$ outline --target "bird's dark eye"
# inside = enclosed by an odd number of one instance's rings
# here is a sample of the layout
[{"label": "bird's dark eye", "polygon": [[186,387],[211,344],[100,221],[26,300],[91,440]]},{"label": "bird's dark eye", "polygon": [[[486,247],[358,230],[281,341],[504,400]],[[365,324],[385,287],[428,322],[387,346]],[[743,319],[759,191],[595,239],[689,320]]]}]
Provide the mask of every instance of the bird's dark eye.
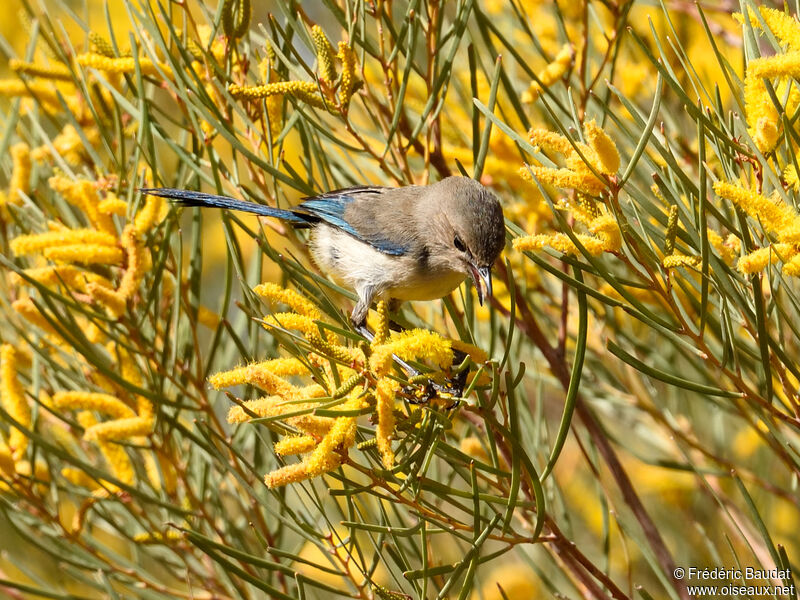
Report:
[{"label": "bird's dark eye", "polygon": [[453,242],[456,249],[460,251],[460,252],[464,252],[466,249],[466,247],[464,243],[458,235],[456,235]]}]

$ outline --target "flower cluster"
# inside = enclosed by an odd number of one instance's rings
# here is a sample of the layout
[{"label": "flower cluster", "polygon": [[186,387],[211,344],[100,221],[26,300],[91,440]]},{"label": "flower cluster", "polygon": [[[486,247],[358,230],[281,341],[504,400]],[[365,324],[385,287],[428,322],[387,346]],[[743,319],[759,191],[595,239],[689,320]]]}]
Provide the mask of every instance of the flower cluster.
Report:
[{"label": "flower cluster", "polygon": [[597,174],[612,177],[620,167],[620,155],[613,140],[592,120],[584,123],[584,134],[587,143],[576,143],[559,134],[543,129],[532,129],[529,133],[530,142],[541,150],[561,154],[565,161],[565,168],[557,169],[539,166],[530,166],[530,171],[538,180],[560,188],[571,189],[592,196],[598,196],[609,184]]},{"label": "flower cluster", "polygon": [[759,221],[766,231],[776,236],[778,242],[755,250],[739,258],[737,267],[742,273],[751,274],[764,270],[767,266],[781,261],[783,263],[782,272],[790,276],[800,276],[800,216],[794,208],[785,203],[777,195],[769,198],[755,192],[727,182],[720,181],[714,184],[714,191],[722,198],[731,202],[740,208],[753,219]]},{"label": "flower cluster", "polygon": [[[268,300],[288,305],[292,310],[269,315],[262,322],[268,330],[299,331],[308,347],[308,356],[271,359],[215,374],[208,380],[216,389],[243,384],[254,385],[267,394],[262,398],[243,402],[231,408],[227,421],[241,424],[255,418],[269,420],[279,419],[294,432],[275,444],[275,453],[282,456],[304,454],[303,460],[283,467],[266,475],[265,482],[270,487],[280,486],[317,476],[336,468],[347,459],[348,450],[355,444],[358,416],[372,413],[376,420],[375,442],[385,468],[390,469],[394,466],[394,454],[391,443],[396,427],[397,412],[396,401],[404,384],[391,373],[395,357],[405,360],[429,361],[438,370],[423,377],[428,381],[444,378],[453,361],[453,349],[468,354],[475,363],[487,361],[485,353],[470,345],[424,330],[413,330],[389,334],[388,313],[384,302],[378,303],[378,316],[375,335],[369,346],[355,347],[345,345],[320,322],[321,314],[315,305],[296,292],[266,282],[255,288],[256,293]],[[315,383],[299,386],[289,382],[287,377],[311,377]],[[323,410],[327,413],[322,416],[316,414]]]},{"label": "flower cluster", "polygon": [[[749,132],[757,148],[762,152],[770,152],[776,145],[780,136],[782,113],[791,118],[800,105],[800,90],[790,82],[800,74],[800,22],[785,12],[765,7],[759,7],[760,19],[750,9],[748,16],[753,27],[762,28],[761,20],[788,52],[773,56],[754,59],[748,62],[746,71],[744,92],[746,113]],[[782,80],[775,92],[777,98],[785,100],[785,106],[776,106],[765,84],[765,80],[777,78]],[[743,23],[744,15],[737,14],[738,19]]]},{"label": "flower cluster", "polygon": [[[269,81],[262,68],[263,84],[254,86],[230,84],[227,91],[236,99],[256,100],[274,98],[291,97],[310,106],[327,109],[332,112],[337,109],[346,113],[358,83],[356,68],[356,55],[351,45],[345,42],[339,42],[336,55],[332,46],[320,27],[316,25],[312,27],[311,34],[318,60],[319,81]],[[341,65],[341,73],[337,80],[336,67],[337,60]]]},{"label": "flower cluster", "polygon": [[[166,216],[167,208],[162,198],[150,197],[130,221],[123,225],[118,222],[128,212],[128,204],[96,183],[55,175],[48,180],[50,191],[81,211],[87,223],[85,227],[69,227],[54,221],[48,222],[46,231],[18,235],[10,240],[9,246],[18,261],[31,265],[12,274],[10,281],[17,287],[12,307],[27,323],[45,333],[38,351],[73,352],[74,346],[58,316],[40,298],[46,289],[80,304],[95,304],[111,319],[124,318],[132,303],[137,302],[140,286],[152,264],[151,251],[144,243]],[[96,445],[115,480],[129,486],[136,482],[132,459],[122,442],[143,448],[155,422],[155,409],[150,399],[131,389],[141,389],[144,383],[141,364],[126,346],[112,339],[95,321],[79,314],[75,318],[87,341],[109,357],[108,367],[118,376],[116,380],[95,369],[85,371],[88,389],[42,391],[38,400],[49,411],[34,422],[21,377],[31,359],[24,342],[4,344],[0,350],[0,401],[11,419],[19,425],[11,428],[7,444],[0,447],[0,456],[6,478],[35,474],[36,479],[46,480],[51,477],[46,467],[37,464],[33,469],[26,459],[29,432],[46,433],[48,437],[64,438],[66,433],[59,419],[49,415],[66,415],[74,410],[85,442]],[[66,466],[60,474],[71,483],[93,489],[97,497],[119,490],[116,483],[91,478],[82,470]],[[16,157],[11,187],[6,196],[10,204],[17,204],[20,193],[31,193],[25,172],[30,172],[32,159]],[[153,452],[145,452],[143,458],[150,481],[156,486],[161,479]],[[16,154],[27,152],[27,146],[17,145]]]}]

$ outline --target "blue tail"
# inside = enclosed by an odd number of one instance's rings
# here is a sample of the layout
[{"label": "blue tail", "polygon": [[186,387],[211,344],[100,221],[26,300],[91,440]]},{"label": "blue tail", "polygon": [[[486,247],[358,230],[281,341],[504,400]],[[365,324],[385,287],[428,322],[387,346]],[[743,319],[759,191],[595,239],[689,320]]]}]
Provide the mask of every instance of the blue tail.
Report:
[{"label": "blue tail", "polygon": [[179,205],[195,207],[212,207],[247,212],[263,216],[273,217],[297,224],[303,224],[307,225],[318,220],[310,215],[302,216],[291,211],[239,200],[227,197],[194,191],[166,188],[143,188],[138,191],[146,194],[166,198]]}]

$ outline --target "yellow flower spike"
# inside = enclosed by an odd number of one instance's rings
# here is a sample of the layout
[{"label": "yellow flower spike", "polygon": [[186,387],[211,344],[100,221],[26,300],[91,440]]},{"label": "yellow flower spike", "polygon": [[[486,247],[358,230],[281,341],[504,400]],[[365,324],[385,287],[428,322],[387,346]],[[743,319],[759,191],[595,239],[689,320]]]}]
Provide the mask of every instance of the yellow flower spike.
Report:
[{"label": "yellow flower spike", "polygon": [[299,314],[306,316],[313,320],[320,320],[322,316],[318,308],[312,303],[296,291],[283,288],[276,284],[267,282],[257,285],[253,291],[260,296],[269,300],[287,305]]},{"label": "yellow flower spike", "polygon": [[152,195],[148,195],[144,206],[136,215],[134,219],[134,228],[136,236],[142,238],[165,219],[169,209],[166,199],[159,196]]},{"label": "yellow flower spike", "polygon": [[481,364],[488,361],[488,355],[483,349],[463,341],[459,340],[451,340],[451,349],[467,354],[474,364]]},{"label": "yellow flower spike", "polygon": [[678,205],[671,205],[668,217],[667,229],[666,229],[664,253],[667,256],[674,254],[674,248],[678,226]]},{"label": "yellow flower spike", "polygon": [[358,348],[352,348],[333,343],[324,339],[315,324],[310,317],[294,313],[278,313],[265,317],[263,324],[264,328],[275,327],[283,329],[300,331],[305,335],[307,340],[318,352],[347,364],[364,364],[365,358],[362,350]]},{"label": "yellow flower spike", "polygon": [[[341,464],[342,455],[355,444],[356,426],[356,417],[337,417],[328,433],[304,462],[306,466],[306,471],[308,478],[320,475],[335,468]],[[351,396],[349,400],[341,405],[340,410],[345,411],[360,409],[364,402],[359,396]]]},{"label": "yellow flower spike", "polygon": [[395,395],[399,387],[399,382],[384,376],[377,382],[375,390],[376,410],[378,421],[376,432],[377,447],[381,455],[383,465],[387,469],[391,469],[394,465],[394,453],[391,446],[391,442],[395,427],[395,418],[394,414],[395,402]]},{"label": "yellow flower spike", "polygon": [[[119,198],[114,194],[109,193],[105,199],[98,203],[98,208],[99,212],[109,215],[126,216],[127,212],[127,202]],[[148,196],[148,198],[152,198],[156,196]]]},{"label": "yellow flower spike", "polygon": [[[783,11],[763,6],[759,8],[760,15],[770,30],[781,43],[786,45],[789,50],[800,50],[800,22],[789,14]],[[761,28],[761,22],[756,16],[750,8],[748,12],[749,21],[754,28]],[[740,23],[744,23],[744,16],[740,13],[733,13],[733,17]]]},{"label": "yellow flower spike", "polygon": [[47,181],[52,190],[62,195],[65,200],[83,210],[93,225],[100,231],[116,236],[116,229],[110,216],[99,211],[97,192],[93,183],[85,180],[74,181],[64,176],[54,176]]},{"label": "yellow flower spike", "polygon": [[619,250],[622,242],[620,229],[612,214],[606,214],[598,217],[588,224],[589,231],[601,240],[603,251],[610,252],[615,252]]},{"label": "yellow flower spike", "polygon": [[89,490],[96,490],[99,486],[99,482],[98,482],[84,471],[73,467],[66,467],[61,470],[61,476],[70,483],[75,486],[85,488]]},{"label": "yellow flower spike", "polygon": [[123,253],[121,249],[116,247],[91,244],[85,245],[76,245],[54,246],[43,249],[43,257],[56,261],[67,263],[116,265],[121,262],[123,258]]},{"label": "yellow flower spike", "polygon": [[662,263],[663,267],[667,269],[672,269],[680,267],[697,267],[702,261],[701,257],[697,256],[689,256],[681,254],[672,254],[663,258]]},{"label": "yellow flower spike", "polygon": [[220,315],[205,306],[201,305],[198,307],[197,318],[197,322],[212,330],[217,328],[222,320]]},{"label": "yellow flower spike", "polygon": [[164,63],[155,63],[147,58],[122,57],[114,58],[95,53],[80,54],[76,58],[76,62],[80,65],[87,68],[91,68],[108,73],[125,74],[131,74],[136,72],[136,66],[137,62],[142,75],[160,78],[173,79],[173,72],[170,66]]},{"label": "yellow flower spike", "polygon": [[54,394],[52,399],[54,407],[63,410],[77,410],[94,411],[116,419],[122,419],[131,418],[136,416],[133,410],[116,397],[108,394],[79,391],[59,391]]},{"label": "yellow flower spike", "polygon": [[18,143],[11,146],[10,151],[12,159],[12,171],[7,198],[8,203],[19,205],[22,201],[22,194],[28,195],[30,191],[31,162],[30,149],[26,143]]},{"label": "yellow flower spike", "polygon": [[85,430],[83,438],[88,441],[120,441],[141,436],[146,436],[152,432],[154,424],[154,420],[149,418],[135,417],[130,418],[118,419],[110,421],[99,423],[90,427]]},{"label": "yellow flower spike", "polygon": [[747,74],[758,79],[766,79],[778,77],[797,77],[800,72],[800,51],[789,52],[789,53],[754,59],[748,62],[747,67]]},{"label": "yellow flower spike", "polygon": [[711,245],[717,252],[722,260],[728,265],[732,265],[736,257],[737,252],[731,247],[725,244],[720,234],[708,228],[707,233],[709,242]]},{"label": "yellow flower spike", "polygon": [[451,345],[451,341],[431,331],[418,329],[404,331],[391,337],[386,343],[374,350],[369,362],[370,370],[378,377],[384,377],[392,367],[393,354],[404,360],[430,360],[443,369],[452,365],[453,356]]},{"label": "yellow flower spike", "polygon": [[560,134],[544,129],[531,129],[528,133],[530,143],[541,150],[559,153],[567,157],[576,153],[570,141]]},{"label": "yellow flower spike", "polygon": [[381,300],[377,304],[376,310],[378,319],[374,332],[374,336],[370,346],[373,348],[379,346],[387,340],[389,333],[389,319],[388,306],[385,301]]},{"label": "yellow flower spike", "polygon": [[104,232],[91,229],[65,229],[39,234],[22,235],[11,240],[10,247],[13,253],[17,256],[39,252],[51,247],[79,245],[102,246],[114,247],[117,243],[117,239],[114,235]]},{"label": "yellow flower spike", "polygon": [[126,269],[121,280],[117,291],[123,299],[129,299],[135,294],[145,274],[145,263],[149,262],[145,256],[149,252],[137,236],[135,226],[128,226],[123,231],[121,238],[122,246],[126,253],[127,259]]},{"label": "yellow flower spike", "polygon": [[767,91],[762,79],[755,77],[749,69],[745,77],[744,93],[746,118],[748,125],[748,130],[757,148],[763,153],[770,151],[777,143],[779,135],[779,123],[780,117]]},{"label": "yellow flower spike", "polygon": [[62,64],[55,64],[51,66],[27,62],[13,58],[8,61],[9,69],[19,74],[24,74],[44,79],[57,80],[72,81],[72,75],[70,69]]},{"label": "yellow flower spike", "polygon": [[573,189],[594,196],[599,195],[605,188],[605,183],[596,177],[591,172],[585,173],[579,173],[567,168],[554,169],[538,166],[530,166],[532,172],[541,182],[555,186],[564,189]]},{"label": "yellow flower spike", "polygon": [[296,435],[294,436],[288,436],[274,444],[274,450],[277,455],[282,456],[287,456],[307,453],[314,449],[317,444],[317,440],[311,436],[305,435]]},{"label": "yellow flower spike", "polygon": [[[88,157],[83,140],[73,125],[67,124],[57,136],[52,141],[52,146],[58,154],[64,158],[69,165],[77,166]],[[97,146],[100,141],[100,135],[97,127],[86,127],[82,130],[88,141],[92,146]],[[33,150],[32,155],[33,159],[40,161],[52,156],[51,146],[43,145]]]},{"label": "yellow flower spike", "polygon": [[537,77],[541,82],[532,82],[528,90],[522,94],[521,100],[526,103],[531,103],[537,100],[545,88],[549,87],[561,79],[568,70],[572,62],[574,54],[574,47],[570,44],[565,44],[561,48],[555,58],[551,63],[547,64],[545,68],[537,73]]},{"label": "yellow flower spike", "polygon": [[[87,283],[92,282],[102,286],[110,288],[113,284],[106,278],[93,272],[83,270],[71,265],[60,265],[28,269],[22,270],[25,276],[47,287],[57,287],[63,285],[67,288],[79,291],[85,291]],[[23,277],[15,272],[10,274],[11,282],[15,285],[23,285],[27,283]]]},{"label": "yellow flower spike", "polygon": [[101,35],[93,31],[89,33],[89,37],[90,47],[94,53],[107,57],[112,58],[116,56],[114,48],[110,42]]},{"label": "yellow flower spike", "polygon": [[325,104],[320,95],[317,84],[313,82],[293,81],[286,81],[282,82],[277,82],[256,86],[242,86],[231,84],[228,87],[228,92],[236,99],[256,100],[278,95],[285,96],[289,96],[315,107],[321,108],[325,108]]},{"label": "yellow flower spike", "polygon": [[[560,252],[571,255],[580,255],[581,253],[569,237],[561,233],[554,234],[543,234],[521,237],[513,240],[512,245],[516,250],[523,251],[532,251],[539,250],[547,246],[551,247]],[[575,236],[580,242],[588,253],[593,256],[597,256],[601,254],[605,251],[605,243],[601,240],[592,236],[580,234],[575,234]]]},{"label": "yellow flower spike", "polygon": [[[254,414],[260,418],[279,416],[315,408],[317,405],[309,403],[288,403],[278,396],[270,396],[244,402],[242,406],[231,406],[227,416],[228,423],[237,424],[249,422],[253,418],[250,413]],[[333,425],[334,419],[307,414],[284,418],[287,424],[294,427],[307,434],[320,438],[327,434]],[[324,390],[320,389],[318,396],[324,395]]]},{"label": "yellow flower spike", "polygon": [[800,276],[800,254],[796,254],[783,264],[782,272],[784,275],[796,277]]},{"label": "yellow flower spike", "polygon": [[273,488],[280,487],[305,480],[308,476],[305,463],[298,463],[283,467],[271,472],[264,477],[264,483],[269,488]]},{"label": "yellow flower spike", "polygon": [[252,373],[254,370],[259,371],[266,371],[277,377],[292,375],[302,375],[310,373],[307,367],[299,360],[295,358],[279,358],[257,363],[212,375],[208,380],[211,385],[216,389],[248,383],[252,383]]},{"label": "yellow flower spike", "polygon": [[111,318],[117,319],[123,315],[127,306],[125,297],[114,290],[91,281],[86,287],[87,292],[96,303],[104,308]]},{"label": "yellow flower spike", "polygon": [[[135,476],[132,463],[124,447],[114,442],[107,442],[98,440],[98,446],[113,476],[118,480],[127,485],[134,485],[135,481]],[[79,423],[86,431],[97,424],[97,420],[91,412],[87,411],[83,411],[77,414],[77,419]],[[112,491],[116,491],[117,487],[113,485],[110,486]]]},{"label": "yellow flower spike", "polygon": [[596,166],[600,171],[608,175],[612,175],[616,173],[620,166],[620,156],[614,141],[593,120],[588,122],[584,123],[584,131],[588,144],[594,151],[598,159],[598,163]]},{"label": "yellow flower spike", "polygon": [[790,164],[783,170],[783,176],[788,186],[795,191],[800,191],[800,178],[798,174],[797,170],[794,164]]},{"label": "yellow flower spike", "polygon": [[787,261],[794,256],[796,252],[793,245],[779,243],[755,250],[739,258],[737,265],[737,269],[744,274],[751,274],[762,271],[770,264],[776,264],[779,260]]},{"label": "yellow flower spike", "polygon": [[336,78],[335,60],[334,49],[323,31],[318,25],[314,25],[311,30],[311,35],[315,46],[321,79],[332,85]]},{"label": "yellow flower spike", "polygon": [[[116,346],[119,357],[120,373],[125,381],[137,387],[142,387],[143,384],[140,370],[131,354],[125,349],[119,346]],[[147,398],[140,395],[135,395],[137,415],[142,418],[153,418],[154,414],[154,408],[152,402]]]},{"label": "yellow flower spike", "polygon": [[[8,477],[13,476],[16,472],[15,461],[10,450],[3,439],[0,437],[0,479],[4,476]],[[2,482],[0,482],[0,492],[2,489]]]},{"label": "yellow flower spike", "polygon": [[341,40],[338,45],[338,57],[342,62],[342,68],[341,81],[339,91],[339,99],[340,103],[344,108],[348,107],[355,89],[356,77],[356,57],[355,52],[350,45]]},{"label": "yellow flower spike", "polygon": [[741,208],[752,218],[761,222],[767,230],[777,235],[780,241],[786,243],[800,243],[800,217],[794,208],[786,204],[779,199],[770,199],[754,192],[726,182],[719,181],[714,184],[714,191],[722,198],[730,201]]},{"label": "yellow flower spike", "polygon": [[13,97],[33,97],[51,109],[61,107],[57,90],[51,81],[36,79],[38,80],[24,81],[17,79],[4,79],[0,81],[0,96]]},{"label": "yellow flower spike", "polygon": [[29,322],[35,325],[44,331],[50,334],[57,335],[57,332],[47,319],[42,314],[30,298],[26,298],[12,302],[12,309],[19,314]]},{"label": "yellow flower spike", "polygon": [[260,364],[256,364],[241,368],[231,371],[218,373],[209,377],[208,382],[216,389],[245,383],[257,386],[268,394],[275,394],[287,399],[295,399],[297,395],[297,387],[285,381]]},{"label": "yellow flower spike", "polygon": [[[0,399],[4,408],[13,419],[29,430],[32,424],[31,410],[25,397],[24,389],[18,379],[18,354],[16,349],[9,344],[3,344],[0,348]],[[24,454],[29,440],[24,433],[15,427],[11,427],[8,442],[12,458],[16,461],[20,460]]]}]

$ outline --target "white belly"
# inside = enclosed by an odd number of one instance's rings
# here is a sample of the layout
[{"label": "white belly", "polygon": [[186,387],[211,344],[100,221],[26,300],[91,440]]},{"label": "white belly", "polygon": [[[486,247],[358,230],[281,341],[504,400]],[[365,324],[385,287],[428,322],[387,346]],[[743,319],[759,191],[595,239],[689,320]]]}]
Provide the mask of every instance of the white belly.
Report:
[{"label": "white belly", "polygon": [[421,271],[413,258],[406,256],[394,256],[382,253],[371,246],[333,227],[322,223],[313,227],[310,246],[312,254],[318,266],[334,281],[355,291],[362,297],[362,290],[374,286],[376,297],[404,300],[430,300],[443,297],[457,287],[466,278],[464,273],[448,270],[435,272]]}]

